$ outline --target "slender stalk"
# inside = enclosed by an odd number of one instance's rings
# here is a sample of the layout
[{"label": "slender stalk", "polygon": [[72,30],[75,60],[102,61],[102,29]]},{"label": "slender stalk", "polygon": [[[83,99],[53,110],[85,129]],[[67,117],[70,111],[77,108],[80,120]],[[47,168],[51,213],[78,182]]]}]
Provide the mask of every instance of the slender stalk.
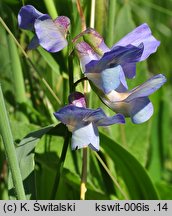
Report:
[{"label": "slender stalk", "polygon": [[54,2],[54,0],[44,0],[44,2],[46,6],[48,12],[53,19],[55,19],[58,15]]},{"label": "slender stalk", "polygon": [[123,196],[125,200],[126,200],[130,199],[128,197],[122,189],[117,181],[114,177],[114,175],[113,177],[110,171],[104,162],[98,154],[97,152],[94,152],[97,158],[102,165],[105,170],[112,180]]},{"label": "slender stalk", "polygon": [[43,83],[48,89],[57,102],[61,105],[61,103],[60,99],[56,96],[51,88],[45,79],[43,78],[41,74],[37,69],[27,54],[23,48],[16,39],[10,30],[1,17],[0,16],[0,21],[1,23],[9,34],[10,34],[14,41],[21,51],[27,60],[29,64],[33,69],[39,76],[41,79],[41,80]]},{"label": "slender stalk", "polygon": [[78,84],[85,81],[85,80],[89,80],[88,79],[87,77],[84,77],[78,80],[74,83],[74,87],[77,87]]},{"label": "slender stalk", "polygon": [[71,53],[68,58],[68,66],[69,80],[69,90],[71,94],[75,89],[74,81],[73,68],[74,70],[73,63],[73,53]]},{"label": "slender stalk", "polygon": [[11,171],[14,188],[15,188],[17,196],[17,199],[21,200],[25,200],[26,199],[22,179],[18,162],[16,154],[15,146],[14,145],[13,138],[7,113],[3,96],[2,90],[0,84],[0,133],[2,136],[2,137],[7,158],[9,167]]},{"label": "slender stalk", "polygon": [[87,147],[83,148],[83,158],[82,171],[81,178],[80,193],[80,198],[81,200],[85,200],[85,195],[87,190],[86,186],[87,176]]},{"label": "slender stalk", "polygon": [[63,165],[65,160],[68,146],[70,138],[71,138],[71,134],[67,129],[66,127],[66,135],[64,141],[63,147],[60,159],[59,160],[57,167],[57,171],[53,187],[51,195],[51,200],[54,200],[56,196],[57,190],[59,185],[60,179],[61,174],[63,169]]},{"label": "slender stalk", "polygon": [[[86,189],[87,173],[87,147],[86,147],[84,148],[83,149],[82,169],[81,178],[80,193],[80,198],[81,200],[85,200]],[[77,7],[79,15],[80,15],[81,23],[81,28],[83,32],[86,28],[86,25],[85,18],[82,7],[81,8],[80,0],[76,0]],[[84,94],[86,95],[88,88],[87,82],[84,79]]]},{"label": "slender stalk", "polygon": [[108,46],[112,46],[114,41],[114,35],[115,19],[115,14],[116,4],[116,0],[109,0],[108,11],[107,15],[108,13],[107,29],[106,35],[107,37],[106,36],[107,40],[107,44]]}]

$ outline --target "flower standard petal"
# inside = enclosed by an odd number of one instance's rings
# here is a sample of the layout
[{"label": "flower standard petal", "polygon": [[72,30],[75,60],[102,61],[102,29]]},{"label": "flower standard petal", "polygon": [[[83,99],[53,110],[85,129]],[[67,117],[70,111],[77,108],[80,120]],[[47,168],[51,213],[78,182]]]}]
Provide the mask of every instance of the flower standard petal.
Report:
[{"label": "flower standard petal", "polygon": [[[44,14],[40,12],[31,5],[25,5],[27,6],[23,6],[20,10],[18,15],[18,19],[19,27],[23,29],[32,30],[34,29],[34,24],[36,19],[41,16],[44,15]],[[50,18],[48,15],[47,16]]]},{"label": "flower standard petal", "polygon": [[110,68],[126,63],[131,63],[138,62],[142,54],[144,48],[142,43],[141,45],[140,43],[139,47],[136,47],[131,45],[125,46],[127,47],[118,46],[111,50],[111,51],[104,54],[101,59],[97,60],[93,60],[89,63],[86,66],[86,71],[84,72],[88,73],[93,71],[94,72],[99,72],[105,69]]},{"label": "flower standard petal", "polygon": [[81,68],[83,72],[84,73],[86,69],[85,70],[85,66],[91,61],[94,60],[98,60],[100,58],[90,46],[85,42],[79,42],[81,43],[77,43],[75,47],[77,55],[78,55],[80,61],[81,67]]},{"label": "flower standard petal", "polygon": [[57,52],[61,50],[65,47],[67,46],[67,41],[65,38],[65,33],[61,31],[61,30],[55,22],[54,23],[52,19],[47,19],[42,16],[35,21],[34,25],[36,34],[39,40],[39,44],[45,49],[50,52]]},{"label": "flower standard petal", "polygon": [[149,27],[146,23],[144,23],[136,28],[131,32],[129,33],[114,45],[113,45],[112,49],[117,46],[126,46],[130,44],[137,46],[141,43],[145,44],[144,45],[144,50],[142,56],[141,55],[140,61],[142,61],[146,59],[149,55],[155,52],[160,44],[160,42],[155,39],[152,35],[151,31]]}]

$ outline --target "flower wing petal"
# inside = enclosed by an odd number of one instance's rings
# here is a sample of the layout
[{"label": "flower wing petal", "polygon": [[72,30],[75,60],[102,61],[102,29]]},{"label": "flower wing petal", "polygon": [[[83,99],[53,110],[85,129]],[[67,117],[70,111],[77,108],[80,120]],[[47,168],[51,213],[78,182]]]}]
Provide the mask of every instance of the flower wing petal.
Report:
[{"label": "flower wing petal", "polygon": [[40,20],[39,17],[35,22],[35,24],[34,25],[36,34],[39,40],[39,44],[45,49],[50,52],[57,52],[61,50],[65,47],[67,46],[67,40],[65,39],[65,35],[59,30],[58,26],[54,23],[52,19],[43,19],[43,17],[42,16]]},{"label": "flower wing petal", "polygon": [[122,114],[119,114],[115,115],[111,117],[107,117],[107,116],[103,118],[100,119],[96,122],[94,123],[98,126],[108,126],[114,124],[118,124],[116,123],[120,124],[124,124],[125,123],[125,119],[123,115]]},{"label": "flower wing petal", "polygon": [[160,88],[166,81],[166,79],[164,75],[160,74],[156,75],[146,81],[146,82],[139,86],[129,92],[130,95],[127,97],[126,101],[128,102],[136,98],[148,96],[150,95]]}]

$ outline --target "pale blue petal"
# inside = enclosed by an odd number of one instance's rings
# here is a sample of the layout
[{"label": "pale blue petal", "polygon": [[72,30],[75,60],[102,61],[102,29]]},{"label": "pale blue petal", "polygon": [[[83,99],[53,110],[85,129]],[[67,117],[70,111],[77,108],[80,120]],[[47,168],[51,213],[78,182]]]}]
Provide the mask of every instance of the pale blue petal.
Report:
[{"label": "pale blue petal", "polygon": [[115,66],[117,67],[111,68],[106,69],[99,73],[85,73],[86,77],[98,88],[102,90],[105,94],[107,94],[111,91],[119,87],[119,86],[123,80],[121,82],[121,78],[120,74],[122,69],[120,66]]},{"label": "pale blue petal", "polygon": [[144,97],[142,98],[138,98],[134,100],[129,104],[130,108],[130,113],[131,119],[133,123],[138,124],[145,122],[148,120],[149,120],[153,113],[153,106],[148,97]]},{"label": "pale blue petal", "polygon": [[65,39],[65,35],[59,30],[58,26],[54,23],[52,19],[47,19],[43,20],[41,19],[37,19],[34,25],[36,34],[39,40],[39,44],[45,49],[50,52],[57,52],[61,50],[65,47],[67,46],[67,40]]},{"label": "pale blue petal", "polygon": [[90,123],[89,125],[79,128],[73,131],[72,136],[72,150],[74,150],[86,147],[88,146],[94,150],[97,151],[99,150],[99,138],[98,131],[97,127]]}]

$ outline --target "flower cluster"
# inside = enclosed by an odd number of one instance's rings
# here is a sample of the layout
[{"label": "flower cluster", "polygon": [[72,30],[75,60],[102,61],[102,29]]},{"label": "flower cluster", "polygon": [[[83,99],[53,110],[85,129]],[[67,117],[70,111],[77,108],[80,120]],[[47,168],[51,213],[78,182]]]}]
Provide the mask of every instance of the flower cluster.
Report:
[{"label": "flower cluster", "polygon": [[[72,149],[82,148],[88,146],[94,150],[99,150],[99,145],[98,126],[106,126],[118,123],[125,123],[125,117],[130,117],[133,123],[138,124],[145,122],[153,115],[153,106],[149,98],[149,96],[161,87],[166,81],[165,75],[159,74],[154,76],[142,84],[130,90],[128,88],[127,79],[133,79],[136,75],[136,63],[147,59],[151,54],[155,52],[160,44],[153,36],[149,27],[147,24],[142,24],[124,37],[110,48],[105,43],[101,35],[92,28],[88,28],[73,39],[74,48],[79,59],[82,71],[89,81],[92,88],[103,102],[111,109],[117,113],[117,114],[111,117],[107,117],[103,110],[99,108],[95,110],[87,108],[83,94],[76,92],[72,93],[69,97],[69,104],[58,111],[54,113],[55,117],[64,124],[65,124],[72,133]],[[19,27],[25,29],[33,31],[35,35],[27,48],[32,49],[40,45],[49,52],[58,52],[67,46],[66,36],[69,30],[70,22],[69,18],[61,15],[54,20],[47,14],[43,14],[38,11],[31,5],[27,5],[22,7],[19,12],[18,19]]]}]

